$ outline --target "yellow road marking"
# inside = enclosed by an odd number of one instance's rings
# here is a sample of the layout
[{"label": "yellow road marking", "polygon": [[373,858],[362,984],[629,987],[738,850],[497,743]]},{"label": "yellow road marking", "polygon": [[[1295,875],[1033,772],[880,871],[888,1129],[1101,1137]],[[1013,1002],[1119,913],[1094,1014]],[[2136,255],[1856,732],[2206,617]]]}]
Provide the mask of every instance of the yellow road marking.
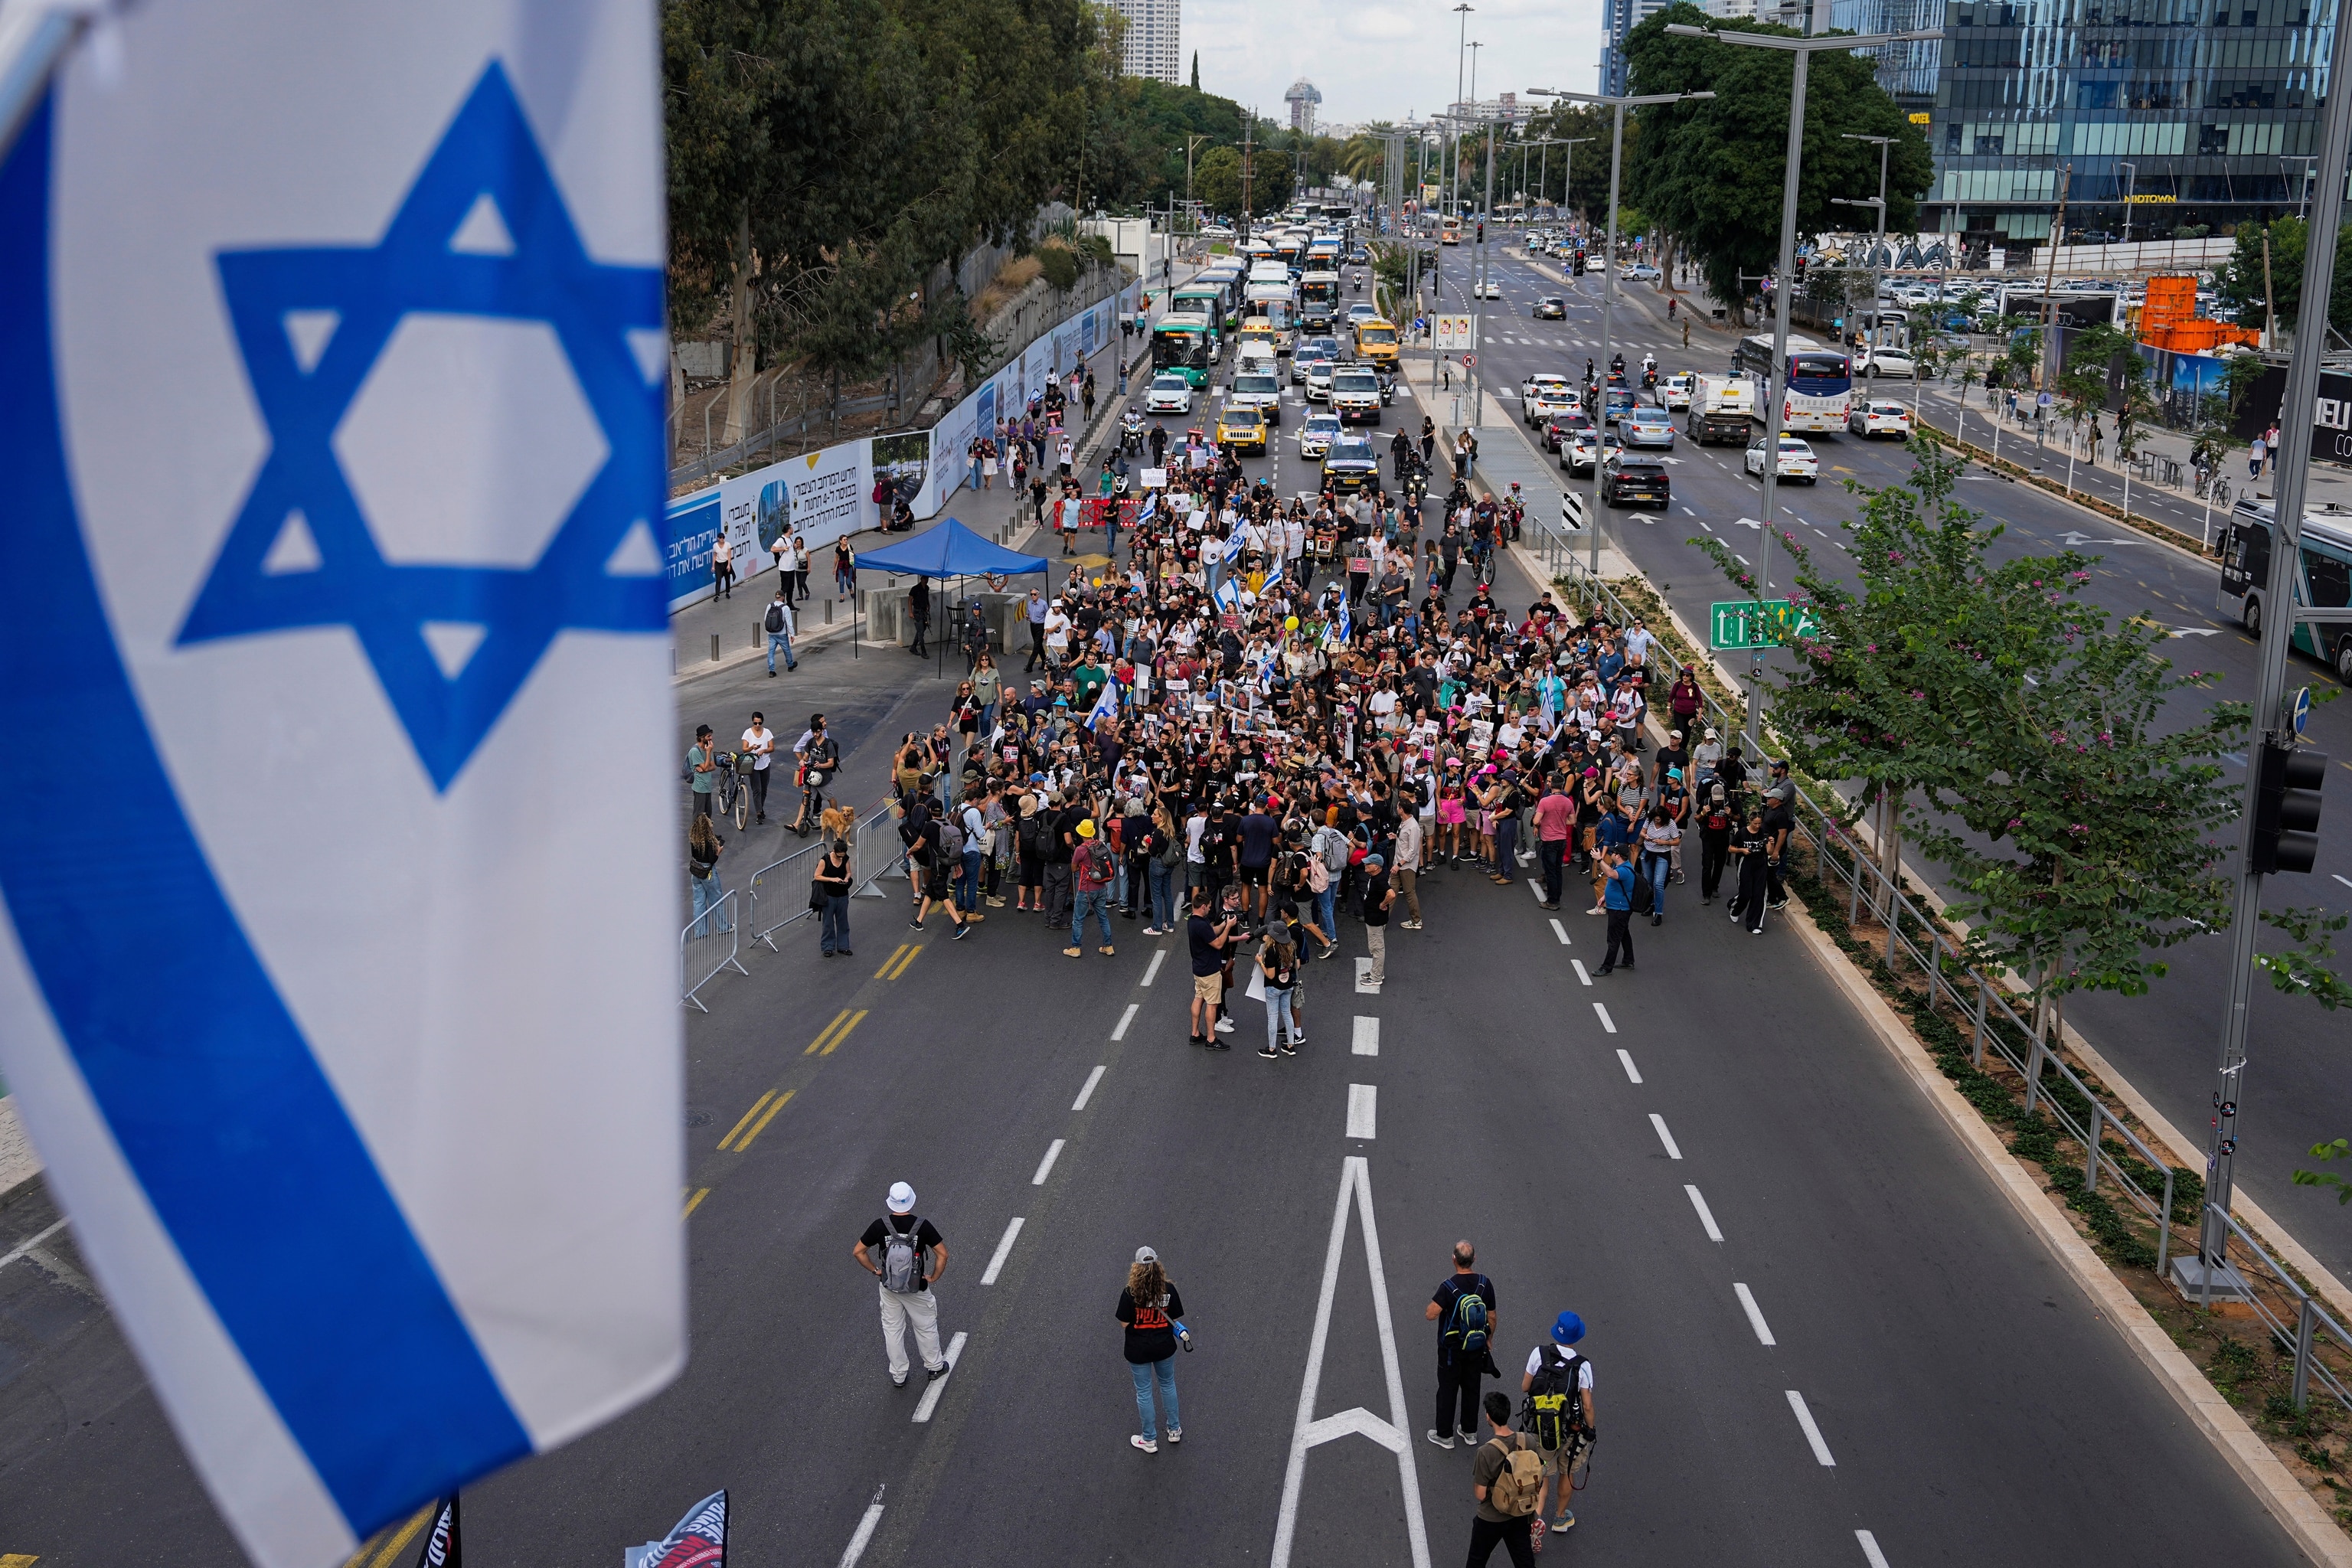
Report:
[{"label": "yellow road marking", "polygon": [[710,1188],[705,1187],[696,1190],[684,1207],[682,1217],[689,1216],[709,1194]]},{"label": "yellow road marking", "polygon": [[887,979],[892,963],[898,962],[908,950],[908,944],[901,943],[876,973],[874,979]]},{"label": "yellow road marking", "polygon": [[745,1112],[743,1116],[719,1142],[718,1148],[723,1152],[762,1109],[773,1094],[772,1090],[766,1092]]},{"label": "yellow road marking", "polygon": [[[434,1516],[439,1505],[437,1501],[426,1505],[388,1535],[381,1536],[362,1546],[349,1561],[346,1568],[357,1568],[364,1562],[368,1568],[387,1568]],[[0,1568],[16,1568],[19,1564],[29,1565],[37,1560],[32,1557],[0,1556]]]},{"label": "yellow road marking", "polygon": [[846,1037],[867,1015],[867,1010],[859,1010],[842,1026],[825,1045],[821,1055],[830,1055],[845,1040]]},{"label": "yellow road marking", "polygon": [[804,1051],[804,1055],[816,1054],[825,1042],[849,1016],[849,1010],[844,1009],[834,1018]]},{"label": "yellow road marking", "polygon": [[924,944],[914,944],[906,951],[904,958],[899,960],[884,978],[894,980],[902,976],[923,949]]},{"label": "yellow road marking", "polygon": [[738,1144],[736,1152],[743,1152],[793,1097],[794,1092],[788,1090],[772,1103],[760,1120]]}]

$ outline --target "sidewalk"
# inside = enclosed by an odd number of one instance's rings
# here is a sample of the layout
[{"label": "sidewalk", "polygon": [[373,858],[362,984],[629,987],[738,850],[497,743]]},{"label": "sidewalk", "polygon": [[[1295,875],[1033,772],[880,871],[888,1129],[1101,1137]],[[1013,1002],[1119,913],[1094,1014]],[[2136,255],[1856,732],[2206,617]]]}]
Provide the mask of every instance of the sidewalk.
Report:
[{"label": "sidewalk", "polygon": [[[674,680],[681,683],[754,661],[765,662],[767,637],[759,629],[777,581],[762,558],[762,571],[737,582],[734,597],[708,599],[672,615]],[[954,515],[975,531],[1013,549],[1024,549],[1036,529],[1019,521],[1028,516],[1026,496],[1006,481],[990,489],[957,489],[940,513],[904,535],[868,529],[849,537],[858,553],[914,539]],[[1116,390],[1119,349],[1126,344],[1136,350],[1129,369],[1130,391],[1139,385],[1150,354],[1149,332],[1133,341],[1114,336],[1090,360],[1099,388],[1094,418],[1075,435],[1080,473],[1098,468],[1103,432],[1113,427],[1125,400]],[[812,553],[808,598],[794,605],[802,633],[793,638],[794,656],[849,635],[855,622],[853,601],[836,595],[830,544]],[[881,586],[896,588],[903,579],[887,574]],[[863,572],[860,591],[877,585]]]}]

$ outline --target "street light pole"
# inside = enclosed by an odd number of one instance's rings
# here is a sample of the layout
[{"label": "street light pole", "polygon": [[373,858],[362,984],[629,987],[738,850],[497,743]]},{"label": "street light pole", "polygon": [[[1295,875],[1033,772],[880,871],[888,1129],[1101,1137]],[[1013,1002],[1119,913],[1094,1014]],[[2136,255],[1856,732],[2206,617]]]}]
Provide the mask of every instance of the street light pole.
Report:
[{"label": "street light pole", "polygon": [[[1727,45],[1777,48],[1794,54],[1790,110],[1786,145],[1783,199],[1775,294],[1773,357],[1767,384],[1768,403],[1762,468],[1761,523],[1755,594],[1759,605],[1770,597],[1769,564],[1780,445],[1786,410],[1788,340],[1793,280],[1798,183],[1801,158],[1808,71],[1811,54],[1822,49],[1849,49],[1892,42],[1940,40],[1941,29],[1815,37],[1721,31],[1672,23],[1665,29],[1669,34],[1711,39]],[[1748,699],[1744,732],[1749,756],[1759,756],[1764,648],[1760,643],[1751,650]]]},{"label": "street light pole", "polygon": [[2129,243],[2133,214],[2133,197],[2136,182],[2137,168],[2134,163],[2119,161],[2118,166],[2126,172],[2126,190],[2122,237],[2123,242]]},{"label": "street light pole", "polygon": [[[2297,624],[2294,589],[2301,563],[2300,540],[2315,400],[2327,331],[2328,289],[2306,287],[2302,297],[2282,407],[2269,568],[2262,622],[2253,719],[2265,739],[2292,737],[2282,706],[2287,652]],[[2231,930],[2230,987],[2210,1120],[2206,1196],[2199,1258],[2208,1271],[2224,1263],[2227,1228],[2212,1215],[2231,1209],[2237,1137],[2235,1119],[2241,1102],[2255,933],[2262,894],[2262,874],[2252,869],[2249,848],[2243,846]],[[2312,195],[2305,279],[2332,279],[2345,192],[2343,173],[2352,153],[2352,97],[2333,90],[2328,96],[2318,165],[2332,172]],[[2352,67],[2352,30],[2338,26],[2332,47],[2331,82]],[[2249,765],[2241,821],[2250,826],[2255,821],[2261,793],[2260,768]]]},{"label": "street light pole", "polygon": [[1597,410],[1587,410],[1594,426],[1596,450],[1588,566],[1597,578],[1599,562],[1603,445],[1609,405],[1609,366],[1612,352],[1614,274],[1613,257],[1622,176],[1622,139],[1627,108],[1708,100],[1716,96],[1713,91],[1640,96],[1596,95],[1529,89],[1528,97],[1547,96],[1611,107],[1613,110],[1612,169],[1606,239],[1601,257],[1603,285],[1603,310]]}]

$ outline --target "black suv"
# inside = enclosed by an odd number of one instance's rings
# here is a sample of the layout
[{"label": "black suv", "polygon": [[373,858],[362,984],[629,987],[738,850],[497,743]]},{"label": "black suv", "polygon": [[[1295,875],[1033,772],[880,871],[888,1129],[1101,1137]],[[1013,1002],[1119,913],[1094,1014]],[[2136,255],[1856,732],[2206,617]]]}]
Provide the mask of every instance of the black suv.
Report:
[{"label": "black suv", "polygon": [[1621,451],[1605,467],[1601,486],[1601,500],[1612,507],[1654,501],[1662,510],[1670,505],[1670,480],[1665,466],[1657,460]]},{"label": "black suv", "polygon": [[1554,296],[1547,296],[1538,299],[1534,304],[1532,311],[1533,320],[1565,320],[1566,307],[1564,298]]}]

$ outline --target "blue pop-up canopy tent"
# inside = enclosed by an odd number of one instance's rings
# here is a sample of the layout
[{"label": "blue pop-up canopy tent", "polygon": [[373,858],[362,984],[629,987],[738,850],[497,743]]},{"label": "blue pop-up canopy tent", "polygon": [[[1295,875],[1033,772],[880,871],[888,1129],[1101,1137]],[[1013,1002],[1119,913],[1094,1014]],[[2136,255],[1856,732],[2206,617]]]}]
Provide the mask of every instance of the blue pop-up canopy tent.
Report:
[{"label": "blue pop-up canopy tent", "polygon": [[[1047,573],[1048,559],[1007,549],[980,537],[956,519],[950,518],[938,526],[911,540],[858,556],[856,565],[859,570],[875,570],[940,579],[993,575],[1003,576]],[[853,650],[859,637],[853,632]]]},{"label": "blue pop-up canopy tent", "polygon": [[857,559],[858,569],[870,569],[936,578],[1037,574],[1048,571],[1048,561],[996,545],[981,537],[951,517],[934,529],[905,542],[866,553]]}]

